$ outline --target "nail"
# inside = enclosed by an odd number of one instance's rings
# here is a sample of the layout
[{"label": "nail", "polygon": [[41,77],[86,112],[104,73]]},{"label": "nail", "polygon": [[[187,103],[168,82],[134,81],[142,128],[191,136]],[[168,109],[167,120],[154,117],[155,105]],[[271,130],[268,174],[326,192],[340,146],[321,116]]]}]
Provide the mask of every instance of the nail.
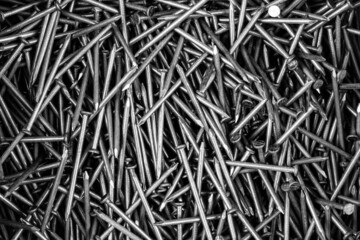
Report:
[{"label": "nail", "polygon": [[203,97],[198,93],[197,95],[196,93],[196,97],[199,102],[205,106],[209,108],[213,111],[219,114],[222,118],[227,119],[231,117],[224,111],[224,109],[218,106],[211,102],[207,99]]},{"label": "nail", "polygon": [[30,80],[30,85],[34,85],[37,79],[39,78],[37,91],[36,96],[36,100],[38,101],[42,92],[45,82],[45,75],[44,69],[47,69],[49,63],[50,55],[52,51],[53,43],[54,43],[55,31],[53,31],[53,28],[56,27],[59,19],[59,13],[54,11],[49,17],[48,24],[45,30],[44,26],[44,35],[41,44],[39,41],[38,48],[41,49],[37,51],[37,57],[34,64]]},{"label": "nail", "polygon": [[306,232],[308,228],[309,230],[308,223],[308,217],[306,203],[306,199],[305,195],[303,191],[301,191],[300,194],[300,198],[301,216],[301,221],[304,235],[306,235]]},{"label": "nail", "polygon": [[19,207],[7,199],[1,194],[0,195],[0,201],[2,202],[11,209],[15,212],[22,216],[25,216],[25,214],[21,211]]},{"label": "nail", "polygon": [[168,202],[169,202],[168,199],[169,199],[171,195],[175,195],[173,193],[175,189],[178,184],[178,183],[182,176],[183,172],[183,167],[181,167],[178,172],[174,178],[174,179],[171,185],[165,195],[163,199],[164,199],[160,206],[159,210],[162,211],[165,207]]},{"label": "nail", "polygon": [[[346,2],[345,4],[336,6],[336,7],[327,14],[326,13],[326,17],[330,20],[329,21],[346,11],[354,7],[350,2]],[[319,22],[315,24],[312,27],[307,29],[308,32],[311,33],[315,31],[317,29],[321,27],[327,23],[325,22]]]},{"label": "nail", "polygon": [[218,50],[216,46],[215,45],[213,50],[214,56],[214,63],[216,75],[217,85],[219,92],[219,96],[220,102],[223,108],[225,108],[226,105],[225,100],[225,95],[223,83],[220,63],[220,59]]},{"label": "nail", "polygon": [[277,23],[294,24],[300,24],[298,25],[306,24],[310,24],[315,22],[314,20],[310,19],[302,18],[304,19],[298,18],[264,18],[262,19],[258,19],[259,22],[264,23],[272,23],[279,24]]},{"label": "nail", "polygon": [[153,6],[146,7],[141,5],[127,2],[126,4],[125,2],[125,6],[130,9],[138,11],[142,11],[143,12],[148,16],[152,17],[154,13],[154,9],[155,10]]},{"label": "nail", "polygon": [[[165,0],[159,0],[159,2],[167,5],[175,7],[181,9],[185,10],[189,10],[192,8],[184,4],[174,2]],[[210,16],[210,15],[207,11],[201,10],[197,10],[196,13],[206,16]]]},{"label": "nail", "polygon": [[338,147],[321,138],[310,132],[304,129],[299,127],[297,130],[309,137],[315,141],[322,144],[323,145],[327,147],[333,151],[339,154],[347,159],[351,159],[351,155],[347,153]]},{"label": "nail", "polygon": [[334,70],[331,75],[333,89],[334,95],[334,103],[335,111],[337,122],[338,137],[341,149],[345,149],[344,134],[343,135],[342,122],[342,118],[340,104],[340,99],[338,85],[339,78],[338,78],[336,73]]},{"label": "nail", "polygon": [[306,118],[308,118],[311,113],[317,109],[313,102],[312,104],[311,102],[310,107],[305,113],[304,113],[299,116],[299,117],[288,130],[284,133],[283,134],[275,143],[275,145],[279,145],[283,143],[298,127],[302,122],[306,120]]},{"label": "nail", "polygon": [[[312,65],[323,75],[325,75],[325,73],[323,67],[317,62],[313,60],[311,60]],[[308,47],[304,45],[303,41],[300,40],[298,44],[303,53],[308,54],[310,54]],[[291,36],[291,37],[295,37],[295,35],[292,29],[286,24],[282,24],[282,25]],[[292,64],[295,62],[290,58],[289,62],[288,62],[290,69],[294,69],[293,70],[297,69],[297,64]],[[295,63],[297,62],[296,60]]]},{"label": "nail", "polygon": [[317,162],[323,162],[329,160],[329,157],[325,156],[326,157],[317,156],[319,157],[313,157],[300,159],[294,160],[290,163],[293,165],[299,165],[312,163]]},{"label": "nail", "polygon": [[[217,179],[208,162],[205,159],[204,164],[205,168],[209,175],[211,179],[218,191],[224,202],[229,210],[232,209],[233,209],[232,204],[228,198],[225,192],[220,184]],[[249,230],[252,236],[257,239],[261,239],[257,232],[255,230],[247,219],[243,214],[242,212],[238,211],[236,212],[239,217],[241,221]]]},{"label": "nail", "polygon": [[79,138],[76,155],[75,159],[74,166],[71,178],[71,182],[68,195],[66,207],[65,212],[65,220],[68,221],[71,211],[72,204],[74,196],[75,187],[77,175],[79,170],[79,165],[83,146],[85,138],[85,135],[87,127],[88,116],[84,115],[82,121],[81,128],[81,132]]},{"label": "nail", "polygon": [[331,25],[328,25],[324,27],[326,29],[329,42],[330,51],[332,59],[332,64],[335,66],[333,67],[337,67],[337,61],[338,63],[335,47],[333,33],[333,29]]},{"label": "nail", "polygon": [[128,89],[131,85],[137,78],[146,68],[147,66],[154,57],[162,50],[165,45],[170,39],[172,37],[173,33],[171,33],[166,37],[157,45],[155,49],[146,59],[136,72],[130,79],[126,79],[126,83],[125,81],[120,81],[121,84],[123,84],[122,91],[124,91]]},{"label": "nail", "polygon": [[179,119],[179,124],[181,128],[184,132],[191,145],[194,149],[197,155],[198,153],[199,155],[199,151],[200,151],[198,146],[196,142],[196,140],[192,134],[190,129],[187,125],[183,120]]},{"label": "nail", "polygon": [[273,165],[258,163],[254,163],[235,161],[226,161],[226,164],[232,166],[236,166],[246,168],[250,168],[259,169],[263,170],[280,172],[297,174],[297,172],[296,168],[292,167],[281,166]]},{"label": "nail", "polygon": [[87,240],[91,239],[90,238],[91,221],[90,214],[90,206],[89,181],[89,176],[87,172],[88,171],[84,171],[83,176],[84,194],[84,203],[85,221],[85,236]]},{"label": "nail", "polygon": [[353,232],[349,227],[345,225],[341,222],[339,220],[339,216],[335,213],[337,212],[333,212],[332,216],[331,214],[331,219],[334,224],[341,232],[344,236],[342,237],[345,239],[352,239],[353,233]]},{"label": "nail", "polygon": [[[197,175],[196,179],[196,183],[199,194],[200,194],[202,190],[203,174],[204,169],[205,153],[205,146],[204,142],[201,142],[200,147],[198,161]],[[192,239],[196,238],[198,234],[199,225],[196,223],[193,224],[192,235]],[[198,210],[196,207],[194,210],[194,215],[196,215],[198,214]]]},{"label": "nail", "polygon": [[[156,159],[156,178],[160,178],[163,167],[162,159],[163,155],[163,139],[164,121],[165,107],[163,104],[160,108],[159,112],[158,125],[157,127],[158,131],[157,141],[157,145],[156,154],[157,152]],[[164,83],[166,75],[166,71],[164,70],[165,71],[161,71],[161,79],[160,88],[159,90],[160,98],[164,96],[165,92],[163,92]]]},{"label": "nail", "polygon": [[311,80],[307,82],[300,88],[298,90],[287,102],[285,105],[287,107],[291,106],[291,105],[305,93],[314,85],[315,81]]},{"label": "nail", "polygon": [[191,170],[183,147],[178,147],[177,151],[178,151],[179,158],[180,158],[187,176],[188,178],[192,193],[198,209],[200,217],[204,227],[206,235],[208,239],[213,239],[212,236],[209,225],[208,225],[202,202],[198,193],[195,182],[192,176]]},{"label": "nail", "polygon": [[349,215],[351,215],[354,211],[354,205],[350,203],[346,204],[345,205],[341,204],[335,202],[322,199],[316,199],[315,201],[320,204],[323,205],[333,208],[337,209],[342,210],[344,214]]},{"label": "nail", "polygon": [[261,140],[256,140],[258,141],[254,141],[252,142],[253,148],[255,148],[257,150],[258,154],[259,161],[262,163],[265,163],[265,156],[264,152],[265,142]]},{"label": "nail", "polygon": [[[280,211],[277,211],[276,209],[276,211],[271,214],[271,215],[264,219],[264,221],[259,224],[255,229],[257,232],[264,228],[266,226],[277,217],[280,213]],[[247,240],[251,238],[251,234],[249,233],[248,233],[242,238],[240,239],[245,240]]]},{"label": "nail", "polygon": [[200,48],[206,52],[210,54],[214,54],[212,50],[206,45],[199,40],[194,37],[190,34],[186,32],[180,28],[175,28],[174,31],[179,34],[183,37],[185,38],[189,41],[196,46]]},{"label": "nail", "polygon": [[87,67],[85,71],[85,72],[81,86],[81,88],[77,102],[73,117],[72,124],[72,128],[71,126],[72,132],[77,127],[78,121],[80,115],[80,111],[82,107],[83,101],[85,96],[85,92],[89,76],[89,68]]},{"label": "nail", "polygon": [[[45,84],[43,91],[46,92],[47,92],[50,87],[51,82],[53,81],[53,77],[55,76],[58,65],[59,67],[60,62],[63,57],[68,46],[70,41],[70,38],[66,38],[62,48],[57,58],[53,68]],[[30,131],[38,115],[41,111],[41,108],[45,106],[44,105],[42,106],[46,96],[44,93],[41,98],[39,100],[30,119],[26,129],[29,131]],[[57,88],[60,89],[60,88],[57,84]]]},{"label": "nail", "polygon": [[148,202],[146,199],[145,195],[141,186],[138,178],[134,170],[135,165],[131,166],[130,164],[127,169],[129,170],[131,178],[136,188],[140,198],[144,206],[146,212],[150,221],[153,226],[154,231],[157,239],[162,239],[161,233],[160,232],[157,226],[153,225],[155,224],[155,219],[152,213]]},{"label": "nail", "polygon": [[153,44],[157,42],[172,31],[175,28],[183,22],[186,18],[199,9],[207,2],[209,1],[207,0],[202,0],[200,1],[188,10],[177,19],[174,21],[164,30],[150,41],[140,50],[135,54],[135,57],[139,56],[141,54],[150,48]]},{"label": "nail", "polygon": [[297,175],[298,180],[302,189],[303,194],[304,193],[306,201],[306,203],[314,220],[315,224],[322,239],[325,239],[325,232],[318,216],[314,207],[313,203],[310,198],[310,196],[306,188],[303,180],[301,176],[299,175]]},{"label": "nail", "polygon": [[204,114],[201,107],[200,106],[192,89],[187,80],[185,73],[182,68],[182,67],[178,65],[176,66],[178,73],[179,73],[181,82],[184,84],[188,94],[191,100],[193,105],[194,105],[195,109],[198,114],[201,121],[204,126],[205,130],[209,129],[208,128],[207,122],[205,118]]},{"label": "nail", "polygon": [[[104,100],[106,96],[107,98],[109,87],[110,81],[113,69],[113,65],[115,60],[115,45],[113,45],[112,49],[110,54],[108,67],[107,70],[106,75],[103,92],[103,98]],[[96,126],[96,128],[93,141],[92,150],[96,150],[97,148],[98,142],[99,144],[100,134],[101,128],[105,113],[105,109],[103,107],[100,111],[97,121]]]},{"label": "nail", "polygon": [[0,22],[1,22],[5,21],[7,17],[12,16],[25,11],[35,6],[40,4],[43,1],[36,1],[36,2],[29,4],[27,4],[23,6],[16,8],[15,9],[4,12],[0,12]]},{"label": "nail", "polygon": [[[132,65],[134,66],[138,66],[137,63],[137,62],[133,53],[129,46],[128,42],[120,31],[115,23],[116,20],[117,22],[117,19],[114,19],[114,21],[111,21],[111,25],[114,31],[115,36],[117,40],[118,40],[125,51],[126,55],[129,57],[129,61],[131,60]],[[109,21],[114,17],[110,17],[108,13],[105,13],[105,15],[108,19]]]},{"label": "nail", "polygon": [[225,56],[228,61],[229,59],[229,61],[236,71],[242,78],[245,82],[249,82],[249,78],[248,74],[245,73],[245,71],[231,55],[232,54],[231,49],[229,52],[223,43],[221,41],[212,31],[209,27],[204,21],[200,20],[200,23],[205,32],[209,35],[214,42],[217,47]]},{"label": "nail", "polygon": [[233,54],[235,51],[245,38],[250,30],[251,30],[258,20],[265,9],[266,8],[262,7],[258,9],[251,19],[250,20],[250,16],[247,14],[246,13],[246,17],[249,21],[249,23],[245,26],[243,30],[233,44],[230,49],[230,54]]},{"label": "nail", "polygon": [[264,216],[262,208],[260,202],[259,196],[257,194],[253,179],[252,180],[251,175],[252,174],[248,173],[246,175],[247,182],[248,180],[250,190],[255,207],[256,211],[257,214],[260,222],[263,222],[264,220]]},{"label": "nail", "polygon": [[[283,213],[284,213],[284,206],[283,204],[274,190],[268,178],[268,177],[264,171],[258,168],[259,175],[260,175],[262,180],[273,199],[278,208],[279,211]],[[257,159],[253,156],[251,156],[252,161],[255,163],[257,163]]]},{"label": "nail", "polygon": [[339,193],[341,189],[344,185],[350,174],[353,169],[354,168],[357,161],[360,156],[360,149],[358,150],[357,150],[350,161],[350,162],[342,176],[338,184],[334,190],[331,196],[330,201],[334,200]]},{"label": "nail", "polygon": [[58,9],[62,9],[72,0],[66,0],[60,4],[50,7],[43,11],[41,11],[21,22],[3,31],[0,35],[3,35],[11,33],[17,30],[21,29],[26,26],[44,17],[45,16],[54,12]]},{"label": "nail", "polygon": [[[187,224],[196,223],[201,221],[200,217],[198,217],[194,216],[196,217],[191,217],[185,218],[168,220],[164,221],[157,222],[156,225],[161,226],[169,226],[181,224]],[[221,214],[214,214],[212,215],[208,215],[207,214],[206,219],[210,221],[211,220],[217,220],[221,218]]]},{"label": "nail", "polygon": [[112,202],[106,197],[104,200],[105,204],[106,204],[112,209],[113,209],[116,214],[117,214],[127,223],[140,235],[144,238],[150,240],[151,238],[140,228],[139,227],[136,223],[132,220],[120,209]]},{"label": "nail", "polygon": [[41,157],[33,163],[18,179],[14,182],[13,183],[7,191],[5,192],[4,197],[6,198],[10,196],[16,189],[21,183],[23,181],[27,178],[28,178],[29,175],[33,174],[35,170],[38,166],[43,157]]},{"label": "nail", "polygon": [[139,131],[141,132],[139,135],[140,144],[142,157],[143,161],[144,168],[145,174],[146,179],[148,183],[148,185],[151,185],[153,182],[152,169],[147,156],[146,151],[144,139],[146,139],[147,142],[149,142],[146,137],[143,130],[138,126]]},{"label": "nail", "polygon": [[132,239],[140,240],[142,239],[130,231],[126,229],[126,228],[115,221],[102,212],[98,210],[94,210],[94,214],[100,219],[106,222],[111,225],[115,228],[121,232],[125,235]]},{"label": "nail", "polygon": [[233,137],[231,138],[235,138],[238,133],[248,122],[252,118],[260,111],[267,101],[266,99],[264,100],[262,100],[259,104],[255,106],[253,110],[246,115],[246,117],[237,124],[236,125],[233,129],[230,134]]},{"label": "nail", "polygon": [[314,20],[325,21],[329,21],[329,19],[325,16],[313,13],[310,13],[294,9],[294,10],[291,11],[291,14],[303,17],[307,17]]},{"label": "nail", "polygon": [[[182,218],[183,206],[184,208],[185,203],[183,202],[178,202],[174,204],[176,206],[177,210],[177,218],[180,219]],[[182,226],[183,226],[182,224],[178,224],[177,227],[177,238],[178,240],[183,239],[183,231]]]},{"label": "nail", "polygon": [[[171,88],[170,88],[165,96],[157,101],[151,108],[148,112],[147,111],[141,119],[140,119],[138,124],[141,125],[160,107],[169,97],[172,97],[174,101],[174,97],[175,97],[173,94],[181,84],[181,80],[179,79],[178,79]],[[198,59],[200,60],[193,64],[192,68],[188,68],[190,69],[186,72],[186,76],[189,76],[192,72],[197,66],[197,64],[204,60],[203,58],[207,56],[205,54],[203,57]],[[202,126],[201,122],[197,124],[201,124],[199,125]]]},{"label": "nail", "polygon": [[[90,24],[90,26],[77,31],[72,34],[73,39],[74,38],[77,38],[90,33],[94,31],[97,31],[97,33],[99,29],[109,24],[111,24],[114,22],[118,21],[121,17],[120,15],[116,15],[112,17],[110,17],[103,21],[99,22],[97,21],[99,21],[96,14],[98,14],[99,13],[98,8],[93,8],[95,9],[94,11],[96,18],[95,16],[95,21],[91,21],[91,22],[87,24]],[[83,21],[87,21],[87,20],[82,18]]]},{"label": "nail", "polygon": [[84,2],[88,3],[95,7],[97,7],[106,11],[114,14],[118,14],[118,10],[117,10],[114,8],[110,6],[103,3],[92,0],[84,0]]}]

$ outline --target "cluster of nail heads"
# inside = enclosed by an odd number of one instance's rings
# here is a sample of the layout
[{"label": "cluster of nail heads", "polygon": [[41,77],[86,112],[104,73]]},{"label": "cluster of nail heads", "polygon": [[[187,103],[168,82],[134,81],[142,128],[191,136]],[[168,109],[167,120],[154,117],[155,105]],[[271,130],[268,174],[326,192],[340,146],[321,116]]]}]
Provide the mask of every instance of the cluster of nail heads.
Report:
[{"label": "cluster of nail heads", "polygon": [[244,0],[226,1],[204,0],[70,0],[38,1],[0,0],[0,239],[60,239],[99,240],[144,239],[285,239],[359,239],[360,163],[360,0]]}]

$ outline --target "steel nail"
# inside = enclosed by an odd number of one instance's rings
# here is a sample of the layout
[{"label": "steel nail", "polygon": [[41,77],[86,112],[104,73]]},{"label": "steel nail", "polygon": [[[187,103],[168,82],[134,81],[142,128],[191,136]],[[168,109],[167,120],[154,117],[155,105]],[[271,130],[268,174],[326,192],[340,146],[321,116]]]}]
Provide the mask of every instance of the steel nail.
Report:
[{"label": "steel nail", "polygon": [[132,166],[128,166],[128,169],[130,173],[131,178],[136,188],[140,198],[144,206],[147,213],[148,217],[150,221],[153,226],[154,231],[157,239],[162,239],[161,233],[160,232],[157,226],[154,225],[155,221],[155,219],[153,215],[148,202],[141,186],[138,178],[136,174],[134,169],[134,165]]},{"label": "steel nail", "polygon": [[115,228],[120,231],[127,236],[132,239],[140,240],[141,238],[130,231],[128,230],[123,226],[118,223],[102,212],[98,210],[94,210],[94,213],[98,218],[103,220],[111,225]]},{"label": "steel nail", "polygon": [[202,7],[208,0],[201,0],[201,1],[194,5],[177,19],[174,21],[164,30],[154,38],[150,41],[140,50],[135,54],[135,56],[139,56],[141,54],[145,51],[149,49],[153,44],[157,42],[179,25],[189,16],[196,11]]},{"label": "steel nail", "polygon": [[82,120],[80,138],[79,136],[79,141],[75,158],[74,167],[72,174],[70,187],[69,190],[66,207],[65,214],[65,220],[67,221],[69,218],[71,210],[75,190],[76,180],[79,169],[80,160],[83,146],[85,138],[85,134],[87,129],[87,126],[88,116],[84,115]]},{"label": "steel nail", "polygon": [[313,102],[312,104],[311,102],[310,107],[305,113],[304,113],[300,115],[300,116],[286,132],[279,138],[277,140],[275,143],[275,145],[279,145],[283,143],[298,127],[302,122],[306,120],[306,118],[308,118],[311,113],[317,109]]},{"label": "steel nail", "polygon": [[236,137],[235,136],[248,122],[252,118],[260,111],[267,101],[266,99],[264,100],[263,100],[256,106],[254,108],[250,113],[246,115],[246,117],[237,124],[236,125],[233,129],[230,134],[232,137]]},{"label": "steel nail", "polygon": [[146,239],[151,239],[145,232],[136,225],[136,223],[127,216],[126,216],[124,212],[120,209],[112,202],[106,197],[103,201],[112,209],[113,209],[116,214],[117,214],[127,223],[136,231],[137,231],[139,235],[140,235]]},{"label": "steel nail", "polygon": [[178,147],[178,153],[182,163],[185,171],[187,175],[192,192],[194,199],[196,202],[200,217],[204,227],[206,235],[208,239],[213,239],[212,236],[209,225],[208,225],[202,202],[201,201],[200,197],[196,188],[196,184],[192,176],[192,174],[187,158],[186,154],[183,147]]}]

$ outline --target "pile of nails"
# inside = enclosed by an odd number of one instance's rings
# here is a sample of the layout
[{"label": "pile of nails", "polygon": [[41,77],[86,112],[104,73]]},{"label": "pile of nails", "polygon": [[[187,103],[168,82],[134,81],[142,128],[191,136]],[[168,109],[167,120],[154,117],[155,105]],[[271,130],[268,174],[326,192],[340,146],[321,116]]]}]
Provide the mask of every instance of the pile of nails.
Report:
[{"label": "pile of nails", "polygon": [[0,0],[0,240],[23,240],[30,239],[53,240],[190,239],[285,239],[360,239],[360,0],[232,0],[226,1],[204,0],[20,0]]}]

